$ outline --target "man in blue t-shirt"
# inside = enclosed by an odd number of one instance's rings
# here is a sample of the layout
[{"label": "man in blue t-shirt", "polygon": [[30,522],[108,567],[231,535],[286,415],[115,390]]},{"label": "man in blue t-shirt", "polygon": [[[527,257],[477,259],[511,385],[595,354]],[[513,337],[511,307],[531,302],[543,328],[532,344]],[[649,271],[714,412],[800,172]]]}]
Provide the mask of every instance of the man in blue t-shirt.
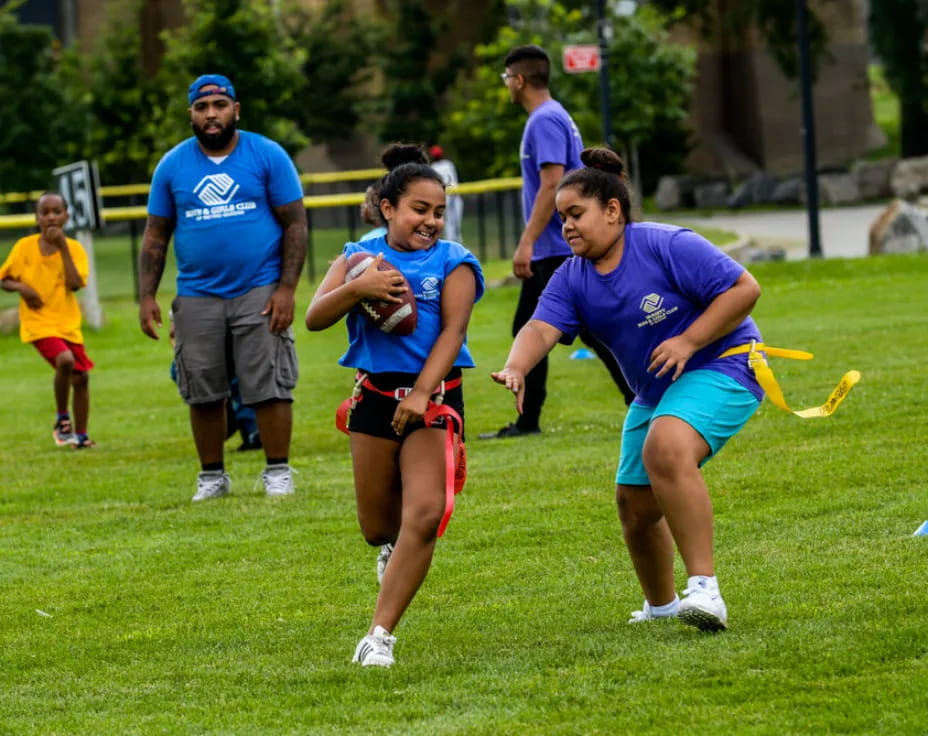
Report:
[{"label": "man in blue t-shirt", "polygon": [[262,474],[267,495],[288,495],[294,491],[289,455],[292,421],[292,392],[298,372],[292,329],[296,289],[305,256],[307,227],[301,183],[291,159],[278,144],[258,134],[237,129],[241,109],[230,79],[218,74],[205,74],[193,82],[188,90],[189,114],[194,134],[164,155],[153,174],[139,269],[141,331],[155,340],[162,321],[156,294],[163,273],[169,241],[174,234],[178,294],[172,305],[178,390],[190,409],[192,431],[201,465],[194,502],[227,495],[231,484],[224,468],[223,445],[226,434],[226,404],[232,379],[236,377],[243,404],[253,407],[268,464]]},{"label": "man in blue t-shirt", "polygon": [[[523,282],[512,328],[513,337],[532,316],[541,294],[554,272],[572,252],[561,234],[561,223],[555,211],[556,187],[565,173],[581,167],[580,155],[583,145],[578,128],[564,107],[552,97],[549,89],[550,61],[546,52],[537,45],[516,47],[507,55],[502,79],[508,90],[512,102],[521,106],[528,113],[520,148],[520,160],[523,183],[522,192],[522,207],[525,226],[513,256],[513,273]],[[481,439],[516,437],[540,433],[540,412],[546,397],[547,356],[526,376],[523,411],[516,421],[497,431],[479,434]],[[581,340],[592,348],[605,364],[628,405],[634,397],[612,353],[588,332],[580,333]]]}]

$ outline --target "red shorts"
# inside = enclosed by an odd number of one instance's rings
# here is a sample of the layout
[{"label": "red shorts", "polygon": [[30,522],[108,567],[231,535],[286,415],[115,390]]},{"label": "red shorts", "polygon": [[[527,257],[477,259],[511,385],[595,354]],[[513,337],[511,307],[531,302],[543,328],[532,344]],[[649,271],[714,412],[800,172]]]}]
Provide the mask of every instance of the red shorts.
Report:
[{"label": "red shorts", "polygon": [[86,353],[84,345],[67,341],[58,337],[48,337],[37,340],[32,343],[44,358],[55,368],[55,358],[63,352],[70,351],[74,356],[74,371],[87,372],[93,368],[94,364]]}]

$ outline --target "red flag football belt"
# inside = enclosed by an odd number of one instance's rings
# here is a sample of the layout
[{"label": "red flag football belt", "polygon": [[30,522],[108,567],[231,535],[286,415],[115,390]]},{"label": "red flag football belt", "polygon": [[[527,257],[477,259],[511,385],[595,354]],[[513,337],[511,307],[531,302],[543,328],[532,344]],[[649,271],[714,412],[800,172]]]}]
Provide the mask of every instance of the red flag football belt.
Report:
[{"label": "red flag football belt", "polygon": [[[448,381],[442,381],[438,390],[432,395],[438,398],[430,401],[423,418],[425,425],[430,426],[445,417],[446,438],[445,443],[445,509],[437,533],[437,537],[442,537],[454,510],[455,495],[463,489],[466,479],[466,456],[464,443],[460,440],[463,424],[461,417],[453,408],[442,403],[446,391],[456,388],[462,384],[462,376]],[[405,387],[388,390],[383,390],[374,385],[365,374],[359,374],[352,395],[341,403],[336,412],[336,427],[346,435],[350,435],[348,428],[348,417],[351,411],[362,398],[362,390],[366,389],[398,401],[406,397],[414,389]],[[455,444],[457,444],[457,458],[455,458]]]}]

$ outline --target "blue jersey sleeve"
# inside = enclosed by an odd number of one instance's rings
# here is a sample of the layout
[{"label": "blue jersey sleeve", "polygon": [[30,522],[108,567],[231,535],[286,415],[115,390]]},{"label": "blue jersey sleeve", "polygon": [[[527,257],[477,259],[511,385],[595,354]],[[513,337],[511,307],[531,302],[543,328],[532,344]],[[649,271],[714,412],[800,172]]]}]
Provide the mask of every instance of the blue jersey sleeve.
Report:
[{"label": "blue jersey sleeve", "polygon": [[148,204],[148,214],[171,219],[176,219],[176,212],[171,187],[171,177],[174,157],[172,151],[165,155],[156,167],[151,183]]},{"label": "blue jersey sleeve", "polygon": [[269,145],[266,152],[268,168],[268,184],[267,188],[270,202],[274,208],[303,198],[303,193],[297,170],[290,157],[280,145],[272,141],[268,141]]},{"label": "blue jersey sleeve", "polygon": [[461,264],[467,264],[473,270],[476,284],[475,299],[475,304],[483,296],[485,289],[485,280],[480,263],[476,257],[467,249],[463,246],[452,241],[445,241],[449,250],[449,255],[445,271],[446,276]]}]

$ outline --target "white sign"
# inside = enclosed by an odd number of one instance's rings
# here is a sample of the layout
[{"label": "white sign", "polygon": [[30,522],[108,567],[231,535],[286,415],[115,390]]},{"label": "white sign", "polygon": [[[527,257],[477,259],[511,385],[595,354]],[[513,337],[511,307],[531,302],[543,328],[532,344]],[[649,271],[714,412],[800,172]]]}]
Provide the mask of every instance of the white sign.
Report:
[{"label": "white sign", "polygon": [[578,73],[592,71],[599,71],[601,62],[600,57],[600,48],[596,45],[571,45],[563,47],[563,65],[565,72],[572,73]]},{"label": "white sign", "polygon": [[82,294],[82,310],[84,318],[91,327],[100,328],[103,323],[103,316],[98,293],[92,231],[102,226],[102,202],[100,198],[99,176],[96,165],[87,161],[79,161],[53,170],[57,190],[67,204],[69,216],[65,231],[77,231],[76,238],[83,246],[89,262],[89,272],[87,282]]},{"label": "white sign", "polygon": [[93,230],[102,226],[102,204],[99,191],[99,179],[96,166],[85,160],[53,169],[57,190],[66,201],[69,213],[69,219],[65,230]]}]

